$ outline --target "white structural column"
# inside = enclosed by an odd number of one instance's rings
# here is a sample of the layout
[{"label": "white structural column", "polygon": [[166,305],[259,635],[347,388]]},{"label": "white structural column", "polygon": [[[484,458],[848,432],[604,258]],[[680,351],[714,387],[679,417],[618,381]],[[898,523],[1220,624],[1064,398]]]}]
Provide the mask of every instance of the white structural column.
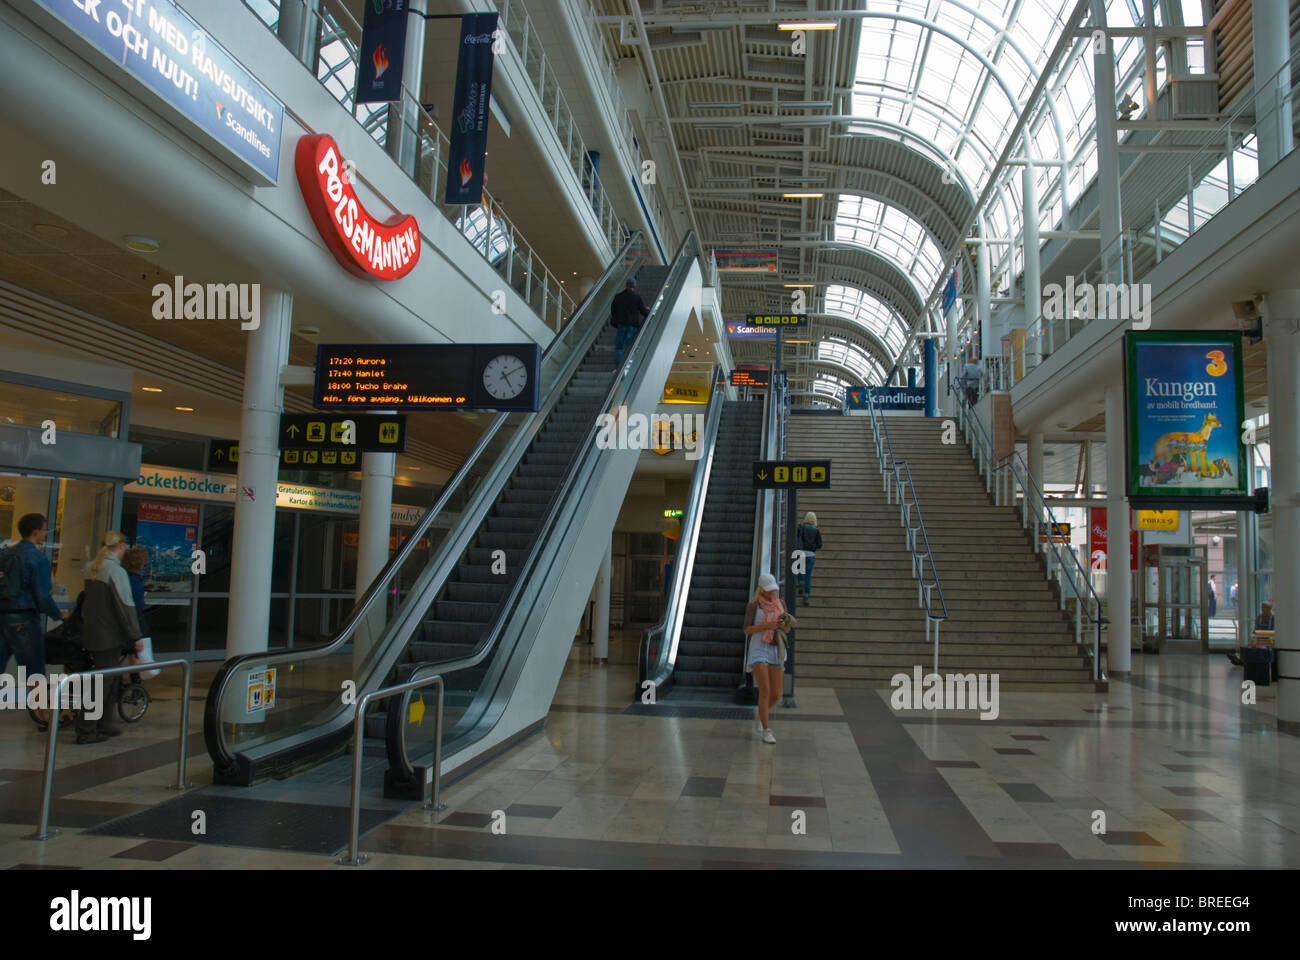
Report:
[{"label": "white structural column", "polygon": [[[1114,65],[1111,42],[1108,37],[1101,52],[1094,51],[1095,98],[1094,102],[1097,136],[1097,147],[1101,264],[1102,282],[1121,283],[1123,254],[1119,240],[1122,227]],[[1097,26],[1106,27],[1105,0],[1092,0],[1091,9],[1092,22]]]},{"label": "white structural column", "polygon": [[[391,510],[396,453],[363,453],[362,460],[362,480],[356,578],[354,595],[359,601],[388,561],[390,553]],[[374,644],[379,638],[386,623],[387,602],[381,602],[359,627],[353,639],[353,657],[354,671],[359,671]]]},{"label": "white structural column", "polygon": [[282,44],[314,73],[316,54],[316,46],[320,31],[320,25],[316,11],[319,0],[283,0],[280,4],[280,15],[277,24],[277,34]]},{"label": "white structural column", "polygon": [[[287,291],[262,288],[260,326],[247,333],[244,386],[239,447],[240,451],[231,556],[226,658],[267,650],[268,644],[279,452],[278,443],[283,397],[279,373],[288,360],[293,298]],[[241,697],[230,699],[227,721],[259,722],[261,712],[245,717]]]},{"label": "white structural column", "polygon": [[[991,312],[991,252],[987,243],[980,243],[976,248],[976,313],[980,329],[980,356],[985,359],[1000,355],[1000,341],[993,336]],[[984,222],[981,216],[981,236],[987,238]]]},{"label": "white structural column", "polygon": [[957,303],[955,300],[945,315],[946,329],[942,356],[946,373],[948,390],[946,408],[950,416],[956,416],[957,410],[959,385],[955,382],[958,374],[956,358],[958,350],[957,337]]},{"label": "white structural column", "polygon": [[1034,168],[1027,158],[1022,169],[1023,243],[1024,271],[1025,373],[1040,363],[1045,349],[1050,353],[1051,347],[1046,341],[1046,334],[1040,334],[1039,321],[1042,303],[1041,290],[1040,241]]},{"label": "white structural column", "polygon": [[409,174],[414,174],[418,142],[417,109],[422,81],[422,70],[426,31],[424,18],[420,14],[428,13],[428,0],[410,0],[404,56],[402,87],[414,100],[404,96],[401,101],[389,105],[387,139],[387,153]]},{"label": "white structural column", "polygon": [[1291,90],[1289,5],[1281,0],[1262,2],[1257,1],[1251,6],[1252,22],[1253,70],[1257,93],[1255,116],[1258,122],[1258,162],[1261,175],[1273,166],[1293,148],[1292,102],[1284,95]]},{"label": "white structural column", "polygon": [[1108,651],[1108,672],[1125,674],[1131,669],[1131,581],[1129,553],[1130,525],[1125,473],[1126,430],[1123,385],[1117,382],[1106,387],[1105,398],[1107,483],[1107,523],[1108,555],[1107,559]]},{"label": "white structural column", "polygon": [[606,548],[605,555],[597,572],[593,635],[594,648],[593,655],[598,662],[607,662],[609,650],[610,598],[611,591],[612,539]]},{"label": "white structural column", "polygon": [[[1264,322],[1269,398],[1269,433],[1271,446],[1270,499],[1274,553],[1271,593],[1277,627],[1279,689],[1277,697],[1278,722],[1294,730],[1300,729],[1300,552],[1300,450],[1300,290],[1270,291],[1265,300]],[[1271,597],[1254,598],[1261,602]]]}]

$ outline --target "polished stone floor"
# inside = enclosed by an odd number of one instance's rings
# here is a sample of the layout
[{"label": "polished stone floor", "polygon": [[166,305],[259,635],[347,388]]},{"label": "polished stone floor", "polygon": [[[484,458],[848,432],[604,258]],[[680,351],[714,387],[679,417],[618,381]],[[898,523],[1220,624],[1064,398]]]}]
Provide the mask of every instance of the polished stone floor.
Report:
[{"label": "polished stone floor", "polygon": [[[752,720],[720,718],[726,708],[626,712],[634,682],[635,640],[631,634],[613,643],[609,665],[594,664],[589,645],[576,644],[544,729],[442,792],[448,810],[436,815],[413,804],[383,803],[373,789],[366,805],[381,808],[383,823],[362,838],[374,868],[608,868],[795,867],[863,868],[1300,867],[1300,739],[1274,727],[1275,688],[1261,688],[1257,705],[1240,704],[1240,672],[1219,655],[1135,655],[1133,673],[1100,694],[1003,693],[999,718],[980,721],[974,712],[894,713],[886,691],[796,687],[796,707],[773,712],[774,747],[755,739]],[[0,712],[0,868],[336,868],[333,854],[290,852],[272,839],[249,846],[83,832],[178,797],[167,785],[175,779],[178,690],[159,679],[150,686],[157,699],[145,720],[106,745],[76,746],[69,733],[60,739],[53,820],[63,832],[45,843],[30,840],[40,794],[45,740],[22,713]],[[346,805],[346,785],[286,782],[253,789],[213,788],[201,738],[201,703],[196,698],[190,718],[189,802],[200,810],[207,796],[256,797]]]}]

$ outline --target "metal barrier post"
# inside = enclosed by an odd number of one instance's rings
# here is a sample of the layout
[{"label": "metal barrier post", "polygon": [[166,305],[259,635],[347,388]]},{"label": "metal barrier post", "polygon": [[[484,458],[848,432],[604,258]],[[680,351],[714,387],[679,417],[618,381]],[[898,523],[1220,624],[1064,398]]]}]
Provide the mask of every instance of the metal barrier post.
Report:
[{"label": "metal barrier post", "polygon": [[[49,819],[52,797],[57,740],[62,712],[63,692],[67,684],[75,677],[122,675],[139,671],[143,669],[158,670],[179,665],[184,673],[180,722],[177,782],[168,789],[186,790],[185,774],[192,667],[192,663],[184,658],[153,662],[147,665],[135,664],[100,670],[83,671],[62,676],[55,690],[51,705],[51,716],[43,782],[43,793],[37,832],[27,838],[44,841],[59,834],[58,829],[49,829]],[[111,707],[105,702],[102,706],[105,711]],[[84,711],[85,699],[84,692],[81,700]]]},{"label": "metal barrier post", "polygon": [[434,733],[433,809],[442,810],[439,800],[440,788],[441,743],[443,712],[443,683],[441,675],[434,675],[368,693],[358,701],[354,717],[353,763],[349,818],[349,851],[347,856],[336,859],[338,865],[359,866],[365,864],[370,858],[360,854],[359,839],[361,772],[363,757],[364,711],[370,702],[386,699],[394,695],[432,685],[437,686],[436,717],[436,727]]}]

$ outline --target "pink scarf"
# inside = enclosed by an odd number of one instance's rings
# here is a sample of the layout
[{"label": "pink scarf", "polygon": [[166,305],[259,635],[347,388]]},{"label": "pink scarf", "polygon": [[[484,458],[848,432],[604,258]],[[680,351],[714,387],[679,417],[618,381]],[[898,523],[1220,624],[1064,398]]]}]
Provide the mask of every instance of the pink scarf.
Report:
[{"label": "pink scarf", "polygon": [[[762,622],[773,622],[786,612],[785,608],[779,596],[774,601],[767,601],[761,593],[757,600],[760,609],[763,613]],[[773,630],[766,630],[759,635],[762,642],[772,644],[776,642]]]}]

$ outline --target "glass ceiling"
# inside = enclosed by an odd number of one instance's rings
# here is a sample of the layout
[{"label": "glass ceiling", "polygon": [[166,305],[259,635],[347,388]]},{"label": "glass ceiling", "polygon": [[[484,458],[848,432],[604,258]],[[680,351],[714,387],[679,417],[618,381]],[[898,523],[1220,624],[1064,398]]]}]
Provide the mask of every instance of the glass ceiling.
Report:
[{"label": "glass ceiling", "polygon": [[[984,189],[1024,106],[1065,27],[1074,0],[881,0],[862,21],[852,107],[852,133],[900,140],[952,170],[975,199]],[[1083,37],[1062,57],[1026,130],[1034,157],[1067,161],[1070,167],[1037,167],[1037,193],[1042,227],[1048,230],[1063,220],[1066,199],[1076,200],[1096,175],[1094,86],[1089,42]],[[921,224],[900,208],[874,200],[841,196],[836,215],[835,239],[867,245],[897,265],[912,281],[924,302],[938,281],[945,254]],[[896,357],[908,327],[884,305],[842,286],[827,292],[828,312],[841,312],[877,333]],[[983,212],[988,233],[995,237],[1019,236],[1022,228],[1020,169],[1004,169]],[[1140,42],[1135,38],[1114,39],[1118,93],[1143,101]],[[1123,28],[1140,23],[1141,0],[1107,0],[1108,24]],[[1022,252],[1014,245],[999,245],[1000,259],[992,271],[1006,283],[1021,268]],[[1198,13],[1187,15],[1187,23],[1200,23]]]},{"label": "glass ceiling", "polygon": [[816,358],[821,361],[835,363],[853,372],[861,384],[883,383],[887,372],[878,360],[856,345],[837,337],[826,337],[817,343]]},{"label": "glass ceiling", "polygon": [[861,288],[832,283],[827,289],[824,309],[827,314],[846,319],[864,328],[879,340],[890,357],[896,359],[903,346],[909,327],[903,319],[895,310],[872,293]]}]

